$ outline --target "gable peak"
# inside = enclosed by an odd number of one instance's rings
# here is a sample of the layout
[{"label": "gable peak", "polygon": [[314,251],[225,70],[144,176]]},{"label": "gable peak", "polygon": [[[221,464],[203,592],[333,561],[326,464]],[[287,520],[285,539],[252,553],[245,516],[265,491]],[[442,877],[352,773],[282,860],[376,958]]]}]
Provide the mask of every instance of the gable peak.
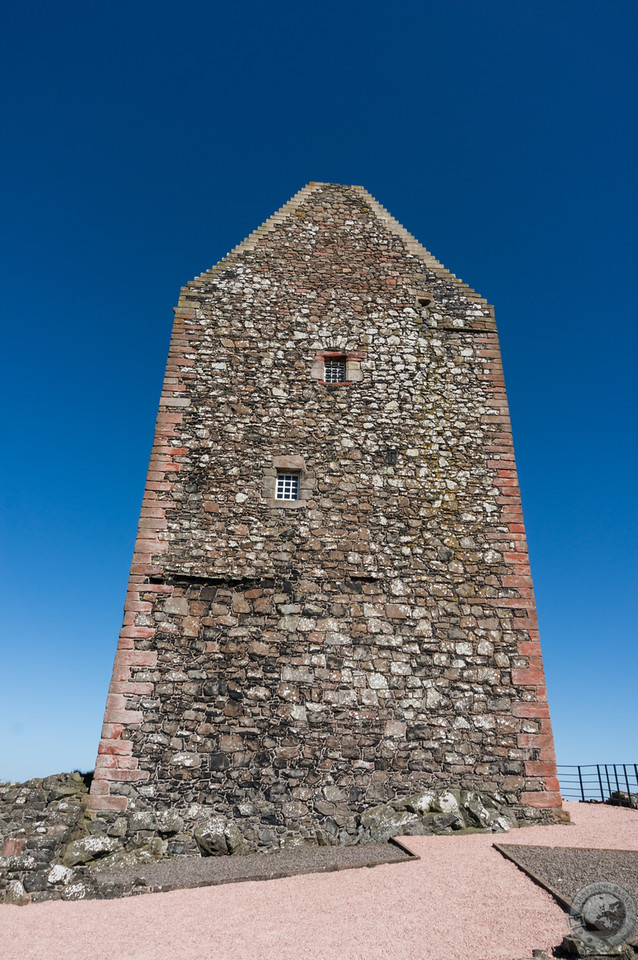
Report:
[{"label": "gable peak", "polygon": [[249,251],[253,250],[262,238],[278,226],[297,214],[302,206],[315,195],[325,190],[340,190],[347,196],[362,200],[377,219],[385,226],[387,230],[403,241],[407,252],[422,261],[434,274],[442,279],[453,282],[467,298],[487,306],[488,302],[449,270],[439,261],[381,204],[363,186],[314,181],[310,181],[242,241],[229,251],[227,255],[211,268],[201,274],[190,283],[194,284],[203,279],[209,279],[223,269],[227,268],[235,257]]}]

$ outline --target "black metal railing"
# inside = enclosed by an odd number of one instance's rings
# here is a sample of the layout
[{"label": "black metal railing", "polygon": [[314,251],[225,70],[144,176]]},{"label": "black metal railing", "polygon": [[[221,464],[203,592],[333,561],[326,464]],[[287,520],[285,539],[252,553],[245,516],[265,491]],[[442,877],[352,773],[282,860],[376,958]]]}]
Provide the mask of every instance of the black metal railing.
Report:
[{"label": "black metal railing", "polygon": [[614,804],[621,806],[638,806],[638,764],[591,764],[587,765],[557,765],[561,794],[563,799],[587,802],[598,802]]}]

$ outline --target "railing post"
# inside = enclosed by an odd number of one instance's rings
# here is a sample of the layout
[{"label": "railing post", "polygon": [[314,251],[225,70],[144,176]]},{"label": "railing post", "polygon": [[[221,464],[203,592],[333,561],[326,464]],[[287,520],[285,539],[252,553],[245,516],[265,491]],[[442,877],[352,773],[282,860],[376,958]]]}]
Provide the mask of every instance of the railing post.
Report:
[{"label": "railing post", "polygon": [[630,789],[626,766],[627,765],[623,764],[623,769],[627,788],[628,800],[628,806],[631,807],[631,791]]},{"label": "railing post", "polygon": [[604,790],[600,771],[600,767],[597,763],[596,767],[599,783],[601,795],[601,802],[605,803],[604,802]]},{"label": "railing post", "polygon": [[614,773],[616,784],[616,789],[618,797],[618,805],[621,805],[620,786],[618,778],[618,774],[616,764],[614,764]]},{"label": "railing post", "polygon": [[609,792],[609,797],[611,801],[611,793],[612,795],[611,785],[609,777],[609,773],[608,766],[609,765],[605,764],[605,771],[608,788]]},{"label": "railing post", "polygon": [[577,767],[578,771],[578,775],[580,783],[581,797],[581,798],[584,803],[585,799],[585,796],[582,777],[581,772],[581,767],[579,766]]}]

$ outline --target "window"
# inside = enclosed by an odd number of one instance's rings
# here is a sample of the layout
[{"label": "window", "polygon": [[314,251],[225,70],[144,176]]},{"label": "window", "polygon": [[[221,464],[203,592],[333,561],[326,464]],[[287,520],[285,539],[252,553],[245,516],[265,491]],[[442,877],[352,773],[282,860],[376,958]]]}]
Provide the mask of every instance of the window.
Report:
[{"label": "window", "polygon": [[276,479],[276,500],[299,500],[299,473],[288,473],[278,472]]},{"label": "window", "polygon": [[354,383],[363,381],[362,363],[366,358],[365,351],[347,349],[336,346],[331,349],[322,350],[316,353],[312,360],[310,371],[310,376],[321,384],[326,385],[337,385],[348,388]]},{"label": "window", "polygon": [[433,303],[433,298],[431,294],[427,292],[420,292],[416,297],[418,306],[419,314],[422,319],[426,321],[428,314],[428,307]]},{"label": "window", "polygon": [[324,361],[324,383],[342,383],[346,381],[346,357],[326,357]]},{"label": "window", "polygon": [[295,509],[302,509],[308,506],[315,484],[314,476],[309,474],[303,457],[298,454],[286,454],[272,457],[271,465],[264,465],[262,495],[268,506],[278,510]]}]

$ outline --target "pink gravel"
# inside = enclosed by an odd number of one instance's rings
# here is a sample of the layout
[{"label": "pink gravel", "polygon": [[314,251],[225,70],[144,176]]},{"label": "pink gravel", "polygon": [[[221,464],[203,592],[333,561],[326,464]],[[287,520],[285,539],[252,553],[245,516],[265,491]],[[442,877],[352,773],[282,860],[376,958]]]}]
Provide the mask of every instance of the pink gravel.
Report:
[{"label": "pink gravel", "polygon": [[627,809],[566,803],[574,825],[527,828],[504,835],[481,835],[404,838],[404,842],[422,860],[327,874],[313,874],[263,882],[246,882],[105,901],[49,902],[26,907],[0,906],[0,957],[4,960],[224,960],[436,960],[507,960],[531,955],[532,948],[549,948],[559,943],[567,931],[564,914],[551,897],[491,847],[493,842],[638,850],[638,812]]}]

